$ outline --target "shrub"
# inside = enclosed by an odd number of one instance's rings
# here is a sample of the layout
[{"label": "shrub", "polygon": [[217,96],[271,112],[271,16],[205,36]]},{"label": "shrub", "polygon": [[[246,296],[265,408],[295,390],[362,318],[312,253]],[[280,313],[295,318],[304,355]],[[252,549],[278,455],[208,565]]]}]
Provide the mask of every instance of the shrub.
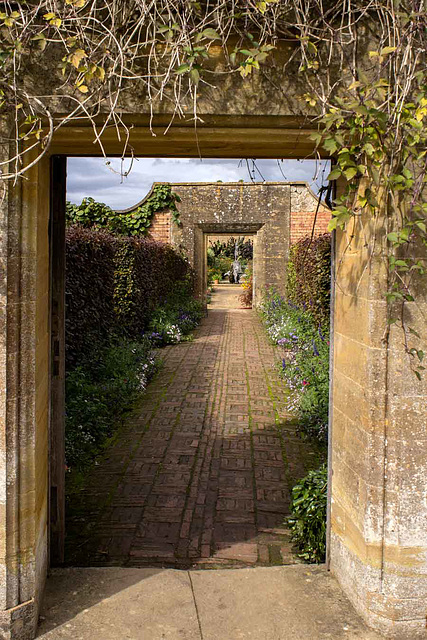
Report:
[{"label": "shrub", "polygon": [[291,393],[288,405],[289,410],[297,413],[299,431],[323,441],[327,440],[329,388],[329,355],[328,326],[317,325],[312,313],[300,309],[277,294],[274,290],[269,290],[265,296],[262,307],[262,314],[267,333],[272,342],[283,348],[284,354],[280,367],[282,375],[286,381]]},{"label": "shrub", "polygon": [[120,237],[98,229],[86,229],[74,225],[66,231],[66,351],[68,368],[76,366],[82,356],[90,351],[94,344],[105,345],[113,335],[126,335],[130,338],[136,338],[146,331],[156,308],[164,303],[180,283],[185,280],[187,289],[192,291],[194,276],[188,262],[168,245],[141,238]]},{"label": "shrub", "polygon": [[147,338],[137,342],[122,340],[99,350],[93,349],[89,357],[85,358],[75,369],[67,374],[66,383],[66,417],[65,446],[67,465],[71,467],[84,468],[102,448],[117,426],[118,419],[130,408],[135,399],[146,387],[148,381],[156,369],[156,364],[151,349],[151,343]]},{"label": "shrub", "polygon": [[306,477],[294,486],[292,491],[291,514],[289,521],[293,540],[297,545],[300,551],[300,556],[308,562],[314,562],[319,563],[324,561],[326,549],[326,519],[327,497],[327,467],[325,463],[319,469],[309,472]]},{"label": "shrub", "polygon": [[309,311],[313,317],[316,324],[324,325],[329,322],[330,306],[331,237],[329,232],[311,239],[307,237],[292,246],[290,252],[287,271],[287,299],[300,307]]},{"label": "shrub", "polygon": [[113,303],[114,289],[115,255],[119,245],[119,239],[104,231],[87,230],[79,226],[73,226],[66,231],[66,364],[67,370],[76,365],[83,354],[90,352],[94,343],[102,345],[106,343],[116,328],[116,320]]}]

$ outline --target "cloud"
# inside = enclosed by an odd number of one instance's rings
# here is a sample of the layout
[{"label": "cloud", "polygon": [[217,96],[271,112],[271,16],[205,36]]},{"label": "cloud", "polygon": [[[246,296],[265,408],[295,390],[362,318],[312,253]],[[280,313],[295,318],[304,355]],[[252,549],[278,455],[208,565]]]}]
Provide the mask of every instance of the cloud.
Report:
[{"label": "cloud", "polygon": [[83,198],[89,196],[110,206],[114,209],[124,209],[132,206],[141,200],[149,191],[153,182],[214,182],[218,180],[229,182],[242,180],[246,182],[252,179],[259,181],[296,181],[307,180],[316,192],[329,173],[329,161],[317,162],[313,160],[256,160],[255,165],[252,160],[230,159],[156,158],[147,158],[135,159],[128,177],[122,177],[119,173],[129,171],[131,161],[127,158],[122,165],[120,159],[111,159],[109,165],[101,158],[74,157],[68,159],[67,174],[67,199],[75,203],[80,203]]}]

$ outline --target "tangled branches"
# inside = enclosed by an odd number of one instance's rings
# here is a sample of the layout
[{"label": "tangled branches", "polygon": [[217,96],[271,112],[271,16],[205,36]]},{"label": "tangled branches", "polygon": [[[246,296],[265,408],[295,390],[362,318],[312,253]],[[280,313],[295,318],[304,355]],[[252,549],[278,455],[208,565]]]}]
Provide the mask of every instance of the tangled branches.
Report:
[{"label": "tangled branches", "polygon": [[[94,136],[105,156],[101,138],[106,127],[114,125],[124,141],[123,156],[131,155],[124,118],[128,96],[134,92],[147,114],[168,113],[172,122],[176,118],[199,120],[198,100],[208,88],[215,93],[215,84],[234,74],[250,80],[257,73],[274,87],[278,95],[287,93],[289,76],[300,81],[297,93],[300,110],[319,130],[315,141],[338,161],[329,179],[343,178],[348,186],[333,212],[332,228],[364,224],[365,218],[386,220],[389,255],[390,288],[387,294],[389,303],[413,301],[412,279],[424,274],[425,259],[414,258],[420,245],[424,256],[427,243],[425,190],[427,167],[426,145],[427,85],[426,75],[427,19],[423,0],[29,0],[21,3],[5,1],[0,16],[0,113],[10,134],[1,140],[3,146],[13,150],[0,165],[1,179],[16,179],[46,152],[58,127],[83,118],[92,124]],[[424,352],[409,345],[405,331],[406,351],[418,359],[420,368]],[[400,321],[404,326],[403,303]]]},{"label": "tangled branches", "polygon": [[[413,91],[425,52],[425,16],[422,12],[422,0],[409,2],[396,9],[394,0],[221,0],[217,2],[190,0],[42,0],[17,3],[8,0],[0,14],[1,111],[13,115],[15,146],[12,156],[13,168],[2,172],[2,178],[13,178],[26,171],[21,140],[26,141],[25,154],[37,148],[41,155],[48,146],[57,127],[84,117],[92,122],[95,138],[100,145],[103,131],[110,124],[126,128],[121,117],[123,106],[122,95],[132,87],[142,96],[152,116],[158,104],[163,103],[172,117],[185,117],[184,104],[192,104],[192,117],[197,119],[197,97],[205,85],[210,86],[219,75],[236,73],[246,78],[260,70],[267,76],[270,67],[279,65],[284,78],[290,65],[303,77],[307,90],[301,97],[313,111],[313,116],[327,111],[340,91],[346,91],[358,81],[362,71],[390,79],[382,110],[398,125],[398,110]],[[359,53],[367,50],[368,41],[374,41],[377,52],[393,48],[393,56],[379,56],[380,65],[371,64]],[[220,65],[211,63],[211,48],[222,48],[223,60]],[[292,50],[284,61],[275,60],[276,52],[286,43]],[[102,113],[103,125],[99,128],[94,121]],[[130,151],[124,143],[123,155]]]}]

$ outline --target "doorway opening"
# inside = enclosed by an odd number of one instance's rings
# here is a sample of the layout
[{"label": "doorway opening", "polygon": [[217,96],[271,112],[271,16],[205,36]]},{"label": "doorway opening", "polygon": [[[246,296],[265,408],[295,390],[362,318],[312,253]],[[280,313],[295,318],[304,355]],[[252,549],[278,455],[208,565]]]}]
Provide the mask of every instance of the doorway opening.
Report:
[{"label": "doorway opening", "polygon": [[[193,341],[181,341],[162,351],[163,368],[149,385],[130,419],[121,420],[112,440],[95,455],[93,465],[81,474],[73,488],[67,522],[67,551],[65,563],[77,565],[167,565],[181,567],[244,566],[293,563],[296,559],[284,521],[288,514],[291,485],[319,461],[319,450],[299,442],[297,432],[283,400],[286,391],[278,367],[282,352],[272,349],[256,314],[252,313],[252,303],[245,306],[245,314],[234,314],[221,301],[214,314],[211,300],[208,317],[194,333]],[[240,304],[244,283],[252,270],[253,306],[259,305],[267,285],[282,286],[291,234],[290,193],[302,189],[302,183],[175,183],[171,186],[180,196],[180,225],[173,226],[170,236],[192,261],[204,300],[209,277],[208,250],[217,243],[234,246],[229,267],[219,263],[218,287],[227,292],[237,289],[234,295]],[[219,219],[224,206],[234,198],[240,209],[230,208],[226,222]],[[275,193],[276,209],[266,207],[270,193]],[[262,205],[247,207],[251,197]],[[233,262],[240,264],[233,274]]]},{"label": "doorway opening", "polygon": [[252,309],[253,303],[253,296],[255,265],[255,244],[256,234],[250,234],[242,235],[226,233],[218,234],[205,234],[206,253],[207,261],[206,269],[207,277],[207,310],[221,308]]}]

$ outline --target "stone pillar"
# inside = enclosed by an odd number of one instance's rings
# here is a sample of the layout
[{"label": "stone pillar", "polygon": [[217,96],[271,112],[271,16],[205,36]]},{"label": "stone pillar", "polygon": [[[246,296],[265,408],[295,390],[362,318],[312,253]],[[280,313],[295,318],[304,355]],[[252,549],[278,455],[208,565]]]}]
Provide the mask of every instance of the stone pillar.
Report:
[{"label": "stone pillar", "polygon": [[0,206],[0,487],[0,638],[11,640],[31,640],[35,635],[38,605],[36,594],[41,592],[46,572],[47,530],[47,448],[41,433],[37,434],[37,422],[44,425],[47,436],[47,412],[41,414],[42,406],[36,399],[37,386],[36,363],[43,355],[36,349],[45,347],[41,342],[43,323],[37,328],[37,282],[42,275],[38,268],[39,230],[38,203],[41,197],[39,177],[41,167],[27,174],[26,181],[19,181],[15,187],[9,184]]},{"label": "stone pillar", "polygon": [[[377,232],[381,225],[378,220],[363,226],[357,221],[344,233],[339,233],[337,239],[335,318],[335,348],[333,386],[331,556],[331,569],[358,610],[370,625],[391,637],[412,640],[426,637],[427,575],[427,392],[426,375],[420,382],[411,371],[409,357],[405,354],[402,332],[395,325],[387,339],[387,308],[384,294],[387,288],[386,234]],[[422,335],[422,343],[426,344],[427,309],[425,275],[424,282],[419,284],[416,303],[410,303],[407,309],[410,325]]]}]

